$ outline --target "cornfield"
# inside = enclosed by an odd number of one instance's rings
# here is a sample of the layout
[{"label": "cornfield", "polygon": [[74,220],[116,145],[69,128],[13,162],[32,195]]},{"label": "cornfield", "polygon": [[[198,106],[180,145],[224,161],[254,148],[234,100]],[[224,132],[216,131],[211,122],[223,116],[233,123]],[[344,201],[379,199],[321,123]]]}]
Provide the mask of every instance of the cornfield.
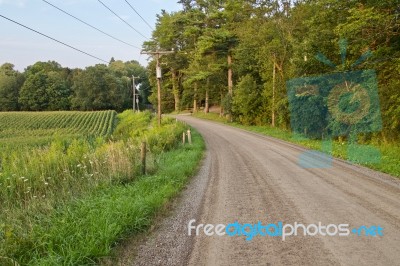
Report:
[{"label": "cornfield", "polygon": [[116,123],[117,112],[113,111],[80,112],[76,111],[70,112],[66,111],[58,112],[10,112],[0,113],[0,146],[26,144],[44,144],[48,143],[55,138],[70,138],[86,136],[101,137],[107,137],[112,133]]}]

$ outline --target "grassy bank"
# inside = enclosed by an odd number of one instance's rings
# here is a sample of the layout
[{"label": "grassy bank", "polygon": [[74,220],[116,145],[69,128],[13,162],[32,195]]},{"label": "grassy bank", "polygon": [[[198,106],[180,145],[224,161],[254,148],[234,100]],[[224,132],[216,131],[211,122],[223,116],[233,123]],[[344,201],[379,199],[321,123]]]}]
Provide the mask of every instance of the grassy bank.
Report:
[{"label": "grassy bank", "polygon": [[[99,138],[93,139],[82,138],[58,141],[52,141],[48,146],[16,150],[11,154],[2,154],[2,167],[0,175],[0,265],[5,265],[14,261],[24,265],[82,265],[91,264],[99,258],[108,255],[113,245],[126,234],[144,230],[149,225],[154,214],[172,197],[181,189],[187,177],[192,174],[202,156],[203,144],[199,135],[195,134],[195,145],[181,147],[180,140],[184,126],[172,119],[164,119],[162,127],[156,126],[156,122],[149,113],[134,114],[129,111],[118,116],[119,123],[110,139]],[[144,140],[148,145],[148,176],[140,176],[140,144]]]},{"label": "grassy bank", "polygon": [[33,259],[27,264],[36,265],[85,265],[94,263],[99,258],[107,256],[117,241],[125,236],[146,230],[152,224],[152,219],[159,210],[183,188],[189,177],[193,175],[202,156],[204,145],[200,135],[194,132],[194,144],[183,146],[160,155],[157,173],[153,175],[139,177],[134,183],[128,185],[111,187],[100,191],[90,196],[76,201],[57,212],[48,219],[46,225],[41,224],[35,232],[35,238],[40,240],[33,253]]},{"label": "grassy bank", "polygon": [[[317,140],[303,139],[294,137],[290,131],[280,129],[275,127],[275,128],[268,126],[246,126],[233,122],[228,122],[226,118],[222,117],[214,113],[205,114],[201,112],[192,115],[200,118],[210,120],[227,124],[232,126],[270,136],[290,142],[294,143],[307,148],[315,150],[322,150],[322,140]],[[381,155],[381,160],[377,163],[358,163],[361,165],[395,176],[400,177],[400,145],[397,143],[367,143],[368,146],[378,149]],[[347,142],[335,140],[332,144],[332,155],[335,157],[347,160],[348,159],[347,148]]]}]

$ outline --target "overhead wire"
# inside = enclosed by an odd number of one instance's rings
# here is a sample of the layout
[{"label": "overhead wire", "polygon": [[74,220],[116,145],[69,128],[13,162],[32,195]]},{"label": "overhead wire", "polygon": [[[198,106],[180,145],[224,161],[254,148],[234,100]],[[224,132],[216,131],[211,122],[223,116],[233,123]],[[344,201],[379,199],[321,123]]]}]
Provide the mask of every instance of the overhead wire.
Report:
[{"label": "overhead wire", "polygon": [[140,50],[141,48],[126,42],[115,37],[94,26],[82,20],[75,16],[60,8],[49,2],[45,0],[41,0],[44,2],[60,11],[69,16],[92,28],[106,35],[111,38],[127,45]]},{"label": "overhead wire", "polygon": [[141,16],[139,12],[137,12],[135,8],[126,0],[125,1],[136,14],[144,21],[151,30],[154,30],[154,28]]},{"label": "overhead wire", "polygon": [[132,29],[140,35],[146,39],[150,39],[148,38],[144,35],[141,33],[131,25],[125,20],[121,17],[115,12],[100,0],[97,1],[99,2],[107,9],[111,12],[122,21]]},{"label": "overhead wire", "polygon": [[107,63],[109,62],[105,60],[88,53],[72,46],[56,39],[52,37],[38,31],[20,23],[7,17],[0,14],[0,18],[1,17],[20,26],[25,28],[36,33],[45,37],[61,44],[79,52],[96,59],[103,62]]}]

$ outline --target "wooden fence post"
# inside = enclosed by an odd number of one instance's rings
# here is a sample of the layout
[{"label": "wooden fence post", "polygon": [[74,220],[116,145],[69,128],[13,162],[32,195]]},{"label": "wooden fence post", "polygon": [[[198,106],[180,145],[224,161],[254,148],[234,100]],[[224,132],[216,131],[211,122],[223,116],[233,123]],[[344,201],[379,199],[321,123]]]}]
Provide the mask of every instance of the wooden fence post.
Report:
[{"label": "wooden fence post", "polygon": [[146,173],[146,142],[142,142],[141,147],[141,169],[142,175],[145,175]]},{"label": "wooden fence post", "polygon": [[188,143],[191,144],[192,144],[191,132],[190,127],[187,131],[188,139]]}]

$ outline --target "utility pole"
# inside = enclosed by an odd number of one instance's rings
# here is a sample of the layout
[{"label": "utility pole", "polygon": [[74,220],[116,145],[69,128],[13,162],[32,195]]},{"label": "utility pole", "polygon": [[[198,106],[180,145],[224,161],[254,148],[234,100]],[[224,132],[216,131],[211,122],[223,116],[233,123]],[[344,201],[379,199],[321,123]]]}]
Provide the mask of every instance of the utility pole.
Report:
[{"label": "utility pole", "polygon": [[[132,80],[133,86],[132,84],[133,88],[132,86],[133,94],[133,110],[135,113],[136,109],[136,104],[138,101],[136,99],[136,89],[135,78],[141,78],[139,77],[135,77],[133,74],[132,76]],[[139,105],[138,107],[138,112],[139,110]]]},{"label": "utility pole", "polygon": [[275,127],[275,88],[276,70],[276,66],[275,68],[276,60],[276,55],[274,52],[273,57],[273,79],[272,83],[273,87],[272,104],[272,127]]},{"label": "utility pole", "polygon": [[162,51],[158,50],[153,52],[141,51],[141,55],[142,54],[152,55],[156,60],[157,61],[156,66],[157,87],[158,106],[158,110],[157,114],[158,118],[158,124],[160,127],[161,123],[161,83],[162,73],[160,64],[160,60],[161,56],[174,53],[174,51]]}]

